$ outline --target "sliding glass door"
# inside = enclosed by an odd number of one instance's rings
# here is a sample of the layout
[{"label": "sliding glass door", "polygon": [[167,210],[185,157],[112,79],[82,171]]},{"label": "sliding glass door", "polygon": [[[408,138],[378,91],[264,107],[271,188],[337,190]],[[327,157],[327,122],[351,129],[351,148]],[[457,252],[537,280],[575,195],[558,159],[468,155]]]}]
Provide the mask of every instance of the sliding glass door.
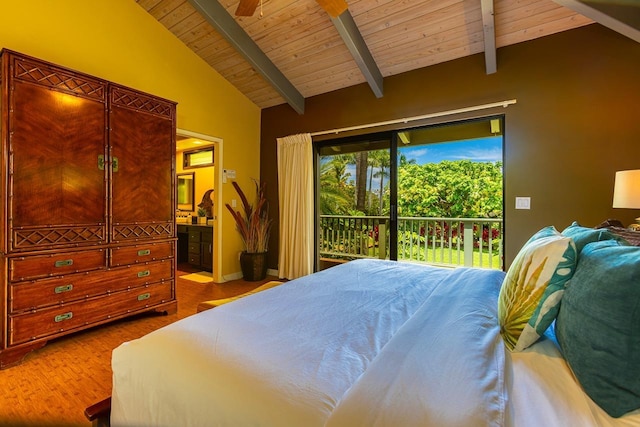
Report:
[{"label": "sliding glass door", "polygon": [[393,259],[389,246],[390,214],[392,205],[390,189],[391,165],[391,142],[389,134],[378,134],[352,139],[345,139],[317,145],[317,185],[318,255],[321,266],[358,258],[368,258]]},{"label": "sliding glass door", "polygon": [[398,259],[447,266],[470,266],[502,269],[503,191],[503,142],[501,120],[496,118],[406,130],[398,133],[398,177],[396,189],[398,202]]},{"label": "sliding glass door", "polygon": [[453,266],[462,265],[502,269],[503,189],[502,168],[503,120],[500,116],[481,119],[318,142],[314,144],[317,156],[317,252],[320,268],[357,258],[374,258],[398,260]]}]

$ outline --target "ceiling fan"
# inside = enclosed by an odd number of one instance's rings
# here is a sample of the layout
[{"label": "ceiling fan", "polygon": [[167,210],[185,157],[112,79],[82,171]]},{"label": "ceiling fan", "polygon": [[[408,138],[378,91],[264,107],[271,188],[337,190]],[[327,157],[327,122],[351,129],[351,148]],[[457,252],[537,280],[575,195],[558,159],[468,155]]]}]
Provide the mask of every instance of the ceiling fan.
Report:
[{"label": "ceiling fan", "polygon": [[[332,17],[335,18],[345,11],[348,7],[346,0],[316,0],[319,5]],[[240,0],[235,13],[236,16],[252,16],[261,0]]]}]

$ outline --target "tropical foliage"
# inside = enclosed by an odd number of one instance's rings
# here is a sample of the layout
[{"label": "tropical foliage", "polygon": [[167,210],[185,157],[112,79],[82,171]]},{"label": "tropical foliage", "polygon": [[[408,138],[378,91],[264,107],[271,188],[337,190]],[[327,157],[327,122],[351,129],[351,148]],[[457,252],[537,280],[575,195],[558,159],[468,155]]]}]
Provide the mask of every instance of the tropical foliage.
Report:
[{"label": "tropical foliage", "polygon": [[467,160],[458,161],[445,161],[438,163],[429,163],[421,165],[409,164],[399,168],[398,179],[398,192],[400,196],[398,202],[398,215],[416,217],[479,218],[496,217],[501,216],[502,206],[502,162],[474,162]]},{"label": "tropical foliage", "polygon": [[[463,160],[421,164],[400,154],[398,165],[398,258],[427,262],[459,264],[465,260],[451,260],[447,248],[460,248],[464,245],[465,225],[472,228],[474,265],[500,267],[502,200],[502,163]],[[365,157],[361,153],[333,155],[321,158],[320,175],[321,250],[324,256],[350,257],[347,255],[378,257],[382,238],[378,231],[378,223],[383,224],[389,213],[389,150],[369,151]],[[488,220],[478,222],[456,221],[456,218],[483,218]],[[362,165],[366,162],[366,170]]]},{"label": "tropical foliage", "polygon": [[[398,216],[403,217],[489,218],[502,217],[502,162],[474,162],[469,160],[447,161],[436,163],[418,164],[401,156],[398,168]],[[327,156],[321,161],[320,180],[320,213],[326,215],[346,215],[354,213],[362,215],[389,215],[388,197],[389,157],[387,150],[370,151],[367,158],[368,166],[364,181],[350,175],[348,166],[356,164],[357,155],[345,155]],[[358,202],[358,193],[366,196]]]},{"label": "tropical foliage", "polygon": [[353,208],[354,194],[354,187],[348,182],[352,174],[346,172],[346,167],[354,156],[342,155],[331,156],[331,159],[322,163],[320,167],[320,180],[321,184],[320,199],[320,212],[324,213],[339,214],[345,215]]}]

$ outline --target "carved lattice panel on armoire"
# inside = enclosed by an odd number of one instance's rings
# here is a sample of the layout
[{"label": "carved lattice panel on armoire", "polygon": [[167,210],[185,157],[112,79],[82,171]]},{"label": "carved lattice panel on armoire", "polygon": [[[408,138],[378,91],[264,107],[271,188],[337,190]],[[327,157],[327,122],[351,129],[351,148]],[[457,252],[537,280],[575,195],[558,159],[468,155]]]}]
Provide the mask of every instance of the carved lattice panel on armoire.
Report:
[{"label": "carved lattice panel on armoire", "polygon": [[8,187],[9,191],[8,214],[12,250],[31,250],[103,243],[106,239],[106,218],[107,200],[106,169],[99,163],[105,155],[106,125],[106,102],[107,82],[80,74],[73,74],[22,57],[13,57],[9,67],[12,74],[12,89],[9,93],[10,119],[8,128],[10,135],[8,147],[9,161]]},{"label": "carved lattice panel on armoire", "polygon": [[113,85],[110,89],[111,106],[110,117],[110,146],[112,161],[116,165],[112,169],[112,240],[116,242],[143,239],[168,238],[174,236],[175,197],[173,189],[175,178],[175,154],[170,146],[158,145],[159,139],[170,133],[175,126],[174,107],[168,101],[135,92]]}]

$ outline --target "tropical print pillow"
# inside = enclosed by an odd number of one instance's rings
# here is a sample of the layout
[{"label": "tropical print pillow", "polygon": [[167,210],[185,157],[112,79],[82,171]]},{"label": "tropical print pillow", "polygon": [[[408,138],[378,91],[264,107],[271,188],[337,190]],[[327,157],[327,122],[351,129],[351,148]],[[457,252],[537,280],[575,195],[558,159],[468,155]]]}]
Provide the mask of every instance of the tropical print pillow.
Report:
[{"label": "tropical print pillow", "polygon": [[567,281],[572,277],[577,261],[577,252],[575,244],[571,238],[562,235],[552,226],[544,228],[532,236],[524,245],[514,260],[507,273],[500,290],[498,305],[498,315],[503,339],[507,347],[513,351],[522,351],[536,342],[557,316],[559,306]]}]

